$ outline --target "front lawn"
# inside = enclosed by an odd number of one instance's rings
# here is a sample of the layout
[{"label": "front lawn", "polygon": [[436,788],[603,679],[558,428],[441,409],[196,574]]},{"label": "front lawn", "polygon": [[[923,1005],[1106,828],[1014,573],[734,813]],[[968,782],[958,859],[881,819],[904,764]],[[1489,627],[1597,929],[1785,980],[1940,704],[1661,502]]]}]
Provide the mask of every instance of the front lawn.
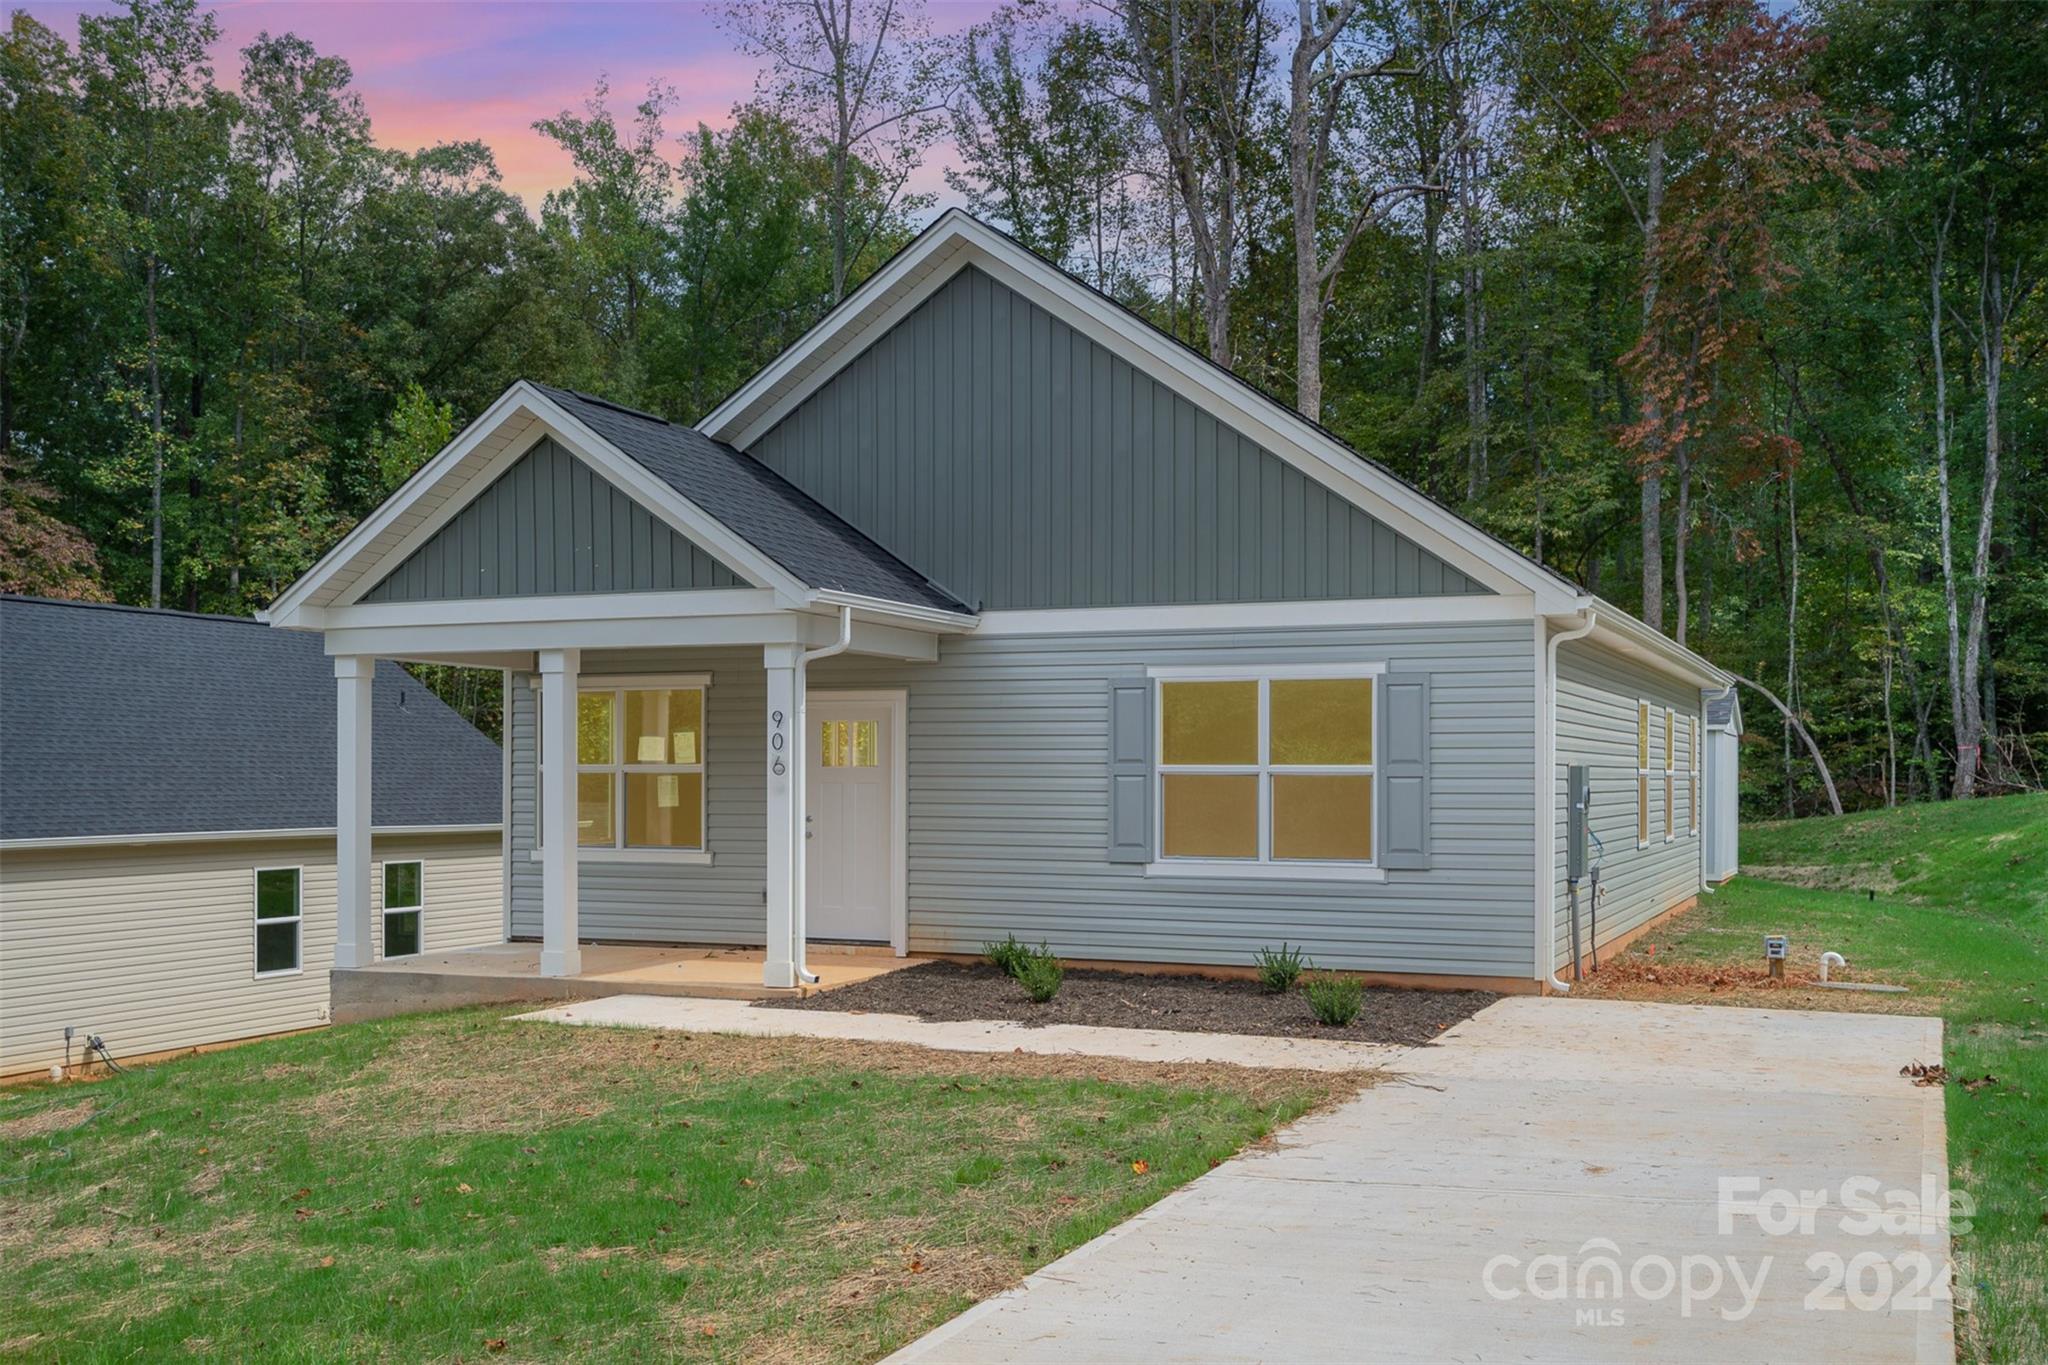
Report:
[{"label": "front lawn", "polygon": [[[1745,827],[1742,831],[1743,876],[1630,951],[1583,993],[1810,1009],[1872,1009],[1941,1014],[1946,1021],[1947,1117],[1952,1178],[1977,1204],[1973,1228],[1955,1239],[1959,1346],[1966,1358],[1989,1361],[2048,1361],[2048,796],[2034,795]],[[1789,935],[1795,975],[1810,974],[1822,950],[1841,951],[1850,961],[1850,979],[1906,985],[1904,997],[1760,984],[1763,934]]]},{"label": "front lawn", "polygon": [[290,1359],[691,1358],[870,1359],[885,1353],[1096,1234],[1308,1109],[1358,1086],[1359,1078],[1014,1055],[980,1058],[860,1045],[516,1024],[473,1010],[342,1027],[182,1060],[103,1082],[0,1091],[0,1352],[64,1359],[267,1354]]}]

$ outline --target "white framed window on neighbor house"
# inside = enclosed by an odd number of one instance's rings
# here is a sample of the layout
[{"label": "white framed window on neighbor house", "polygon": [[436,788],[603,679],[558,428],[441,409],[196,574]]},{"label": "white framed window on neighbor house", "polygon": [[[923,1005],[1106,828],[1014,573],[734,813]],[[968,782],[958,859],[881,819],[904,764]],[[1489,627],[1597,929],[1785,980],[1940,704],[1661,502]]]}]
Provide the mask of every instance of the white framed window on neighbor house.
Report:
[{"label": "white framed window on neighbor house", "polygon": [[254,869],[254,975],[259,978],[298,974],[303,966],[301,949],[303,868],[293,866]]},{"label": "white framed window on neighbor house", "polygon": [[[579,856],[625,860],[709,861],[705,839],[705,706],[709,675],[670,675],[582,680],[578,696],[576,814]],[[537,755],[544,752],[537,711],[535,729]]]},{"label": "white framed window on neighbor house", "polygon": [[1636,844],[1639,849],[1648,847],[1650,826],[1651,738],[1652,705],[1647,700],[1639,700],[1637,714],[1636,759],[1637,812],[1636,829]]},{"label": "white framed window on neighbor house", "polygon": [[1378,823],[1375,795],[1380,664],[1277,667],[1236,671],[1166,668],[1150,670],[1157,689],[1154,753],[1158,838],[1152,872],[1229,875],[1377,878]]},{"label": "white framed window on neighbor house", "polygon": [[1665,708],[1663,718],[1663,796],[1664,840],[1669,843],[1676,837],[1675,812],[1676,771],[1675,767],[1676,713],[1672,708]]},{"label": "white framed window on neighbor house", "polygon": [[416,955],[423,950],[424,867],[422,860],[384,862],[382,879],[383,957],[390,958]]}]

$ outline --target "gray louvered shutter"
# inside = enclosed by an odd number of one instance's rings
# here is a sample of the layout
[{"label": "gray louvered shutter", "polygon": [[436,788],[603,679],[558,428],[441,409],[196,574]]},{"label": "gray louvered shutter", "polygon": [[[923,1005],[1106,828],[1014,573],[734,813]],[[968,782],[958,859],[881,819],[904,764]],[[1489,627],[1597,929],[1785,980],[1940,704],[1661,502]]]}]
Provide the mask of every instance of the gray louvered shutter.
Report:
[{"label": "gray louvered shutter", "polygon": [[1147,677],[1111,679],[1109,684],[1108,825],[1107,855],[1110,862],[1148,862],[1152,860],[1153,790],[1152,760],[1154,687]]},{"label": "gray louvered shutter", "polygon": [[1389,674],[1380,678],[1382,716],[1377,767],[1383,814],[1383,844],[1378,861],[1386,869],[1425,870],[1431,866],[1430,831],[1430,728],[1429,677],[1425,674]]}]

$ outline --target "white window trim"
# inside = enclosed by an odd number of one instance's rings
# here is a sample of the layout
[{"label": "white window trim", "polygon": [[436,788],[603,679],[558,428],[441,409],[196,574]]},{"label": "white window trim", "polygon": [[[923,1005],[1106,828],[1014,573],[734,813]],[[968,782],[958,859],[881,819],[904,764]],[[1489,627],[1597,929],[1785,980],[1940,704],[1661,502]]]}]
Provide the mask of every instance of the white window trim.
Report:
[{"label": "white window trim", "polygon": [[1638,764],[1636,768],[1638,807],[1636,826],[1637,836],[1635,846],[1639,851],[1650,847],[1650,782],[1655,769],[1649,765],[1653,755],[1651,740],[1653,732],[1652,724],[1657,708],[1647,699],[1638,697],[1636,707]]},{"label": "white window trim", "polygon": [[[1144,866],[1145,876],[1207,878],[1385,882],[1386,873],[1376,860],[1382,845],[1384,807],[1377,772],[1384,690],[1376,682],[1388,668],[1382,661],[1362,663],[1284,664],[1233,667],[1155,666],[1146,671],[1154,690],[1152,751],[1154,858]],[[1375,679],[1373,691],[1373,763],[1361,765],[1285,765],[1283,774],[1332,774],[1372,776],[1372,860],[1367,862],[1274,859],[1271,854],[1270,687],[1270,681],[1354,678]],[[1249,681],[1258,683],[1258,762],[1251,765],[1176,765],[1169,769],[1163,762],[1164,704],[1160,683]],[[1258,779],[1258,858],[1252,859],[1167,857],[1164,853],[1164,777],[1170,773],[1255,775]]]},{"label": "white window trim", "polygon": [[1677,715],[1674,708],[1666,707],[1662,709],[1665,717],[1663,774],[1664,778],[1664,843],[1674,842],[1678,836],[1675,814],[1676,779],[1675,751],[1677,734]]},{"label": "white window trim", "polygon": [[[588,765],[599,770],[609,769],[615,776],[613,795],[615,829],[613,846],[577,846],[578,862],[691,866],[711,866],[715,860],[708,846],[709,785],[707,764],[701,761],[695,765]],[[624,846],[624,799],[623,774],[630,768],[650,772],[701,773],[704,777],[698,849],[642,848]],[[709,696],[713,676],[708,673],[585,675],[578,677],[578,694],[613,692],[614,749],[622,758],[623,692],[630,690],[698,690],[704,693],[702,712],[704,754],[708,757]],[[536,708],[534,719],[536,784],[544,780],[540,710]],[[534,844],[527,857],[533,864],[542,862],[541,832],[536,823]],[[534,691],[539,692],[538,675],[530,680]]]},{"label": "white window trim", "polygon": [[[423,858],[389,859],[379,865],[379,960],[401,960],[424,955],[427,950],[425,912],[427,903],[426,862]],[[417,914],[419,926],[419,947],[415,953],[395,955],[388,951],[389,938],[388,921],[391,914]],[[407,865],[418,866],[418,902],[415,906],[392,908],[388,901],[389,875],[391,868]]]},{"label": "white window trim", "polygon": [[1703,716],[1695,712],[1687,717],[1690,732],[1689,767],[1687,771],[1689,804],[1688,809],[1688,837],[1697,837],[1700,831],[1701,775],[1701,760],[1703,744]]},{"label": "white window trim", "polygon": [[[267,971],[260,970],[260,936],[252,928],[251,962],[253,979],[264,980],[302,975],[304,971],[305,945],[303,924],[305,884],[304,865],[277,865],[252,868],[252,924],[256,926],[290,923],[295,926],[296,953],[294,967]],[[263,874],[290,871],[295,875],[295,913],[290,916],[277,916],[266,919],[261,916],[260,879]]]}]

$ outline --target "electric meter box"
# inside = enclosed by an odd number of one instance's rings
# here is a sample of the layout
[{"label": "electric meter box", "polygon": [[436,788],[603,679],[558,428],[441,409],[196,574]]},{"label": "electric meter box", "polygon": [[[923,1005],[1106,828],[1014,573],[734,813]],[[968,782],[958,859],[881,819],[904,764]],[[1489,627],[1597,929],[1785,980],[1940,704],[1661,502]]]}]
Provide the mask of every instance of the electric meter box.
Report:
[{"label": "electric meter box", "polygon": [[1588,830],[1590,795],[1590,771],[1588,765],[1570,765],[1567,770],[1568,833],[1567,850],[1567,878],[1575,882],[1586,875],[1588,859]]}]

